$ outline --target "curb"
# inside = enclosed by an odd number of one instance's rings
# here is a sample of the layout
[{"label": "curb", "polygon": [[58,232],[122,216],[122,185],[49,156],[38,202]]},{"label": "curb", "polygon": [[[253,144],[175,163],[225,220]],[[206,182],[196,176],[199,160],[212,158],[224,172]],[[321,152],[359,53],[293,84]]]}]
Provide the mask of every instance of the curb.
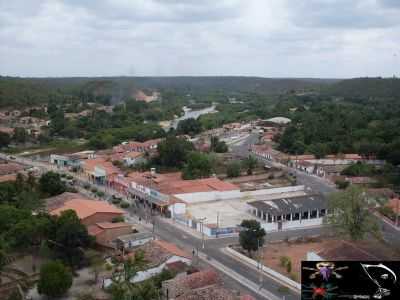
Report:
[{"label": "curb", "polygon": [[[291,290],[299,294],[301,293],[301,284],[292,280],[291,279],[272,269],[263,265],[261,266],[262,270],[265,274],[278,283],[285,286]],[[258,262],[245,256],[229,247],[226,247],[221,250],[226,252],[226,253],[234,258],[252,266],[258,269]]]}]

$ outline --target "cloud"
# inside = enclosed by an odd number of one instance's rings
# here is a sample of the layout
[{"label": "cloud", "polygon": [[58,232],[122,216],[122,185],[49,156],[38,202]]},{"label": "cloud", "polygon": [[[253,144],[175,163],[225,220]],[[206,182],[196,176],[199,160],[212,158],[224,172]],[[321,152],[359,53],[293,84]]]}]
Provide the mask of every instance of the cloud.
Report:
[{"label": "cloud", "polygon": [[[354,28],[363,29],[385,27],[391,27],[398,24],[399,16],[398,12],[390,11],[383,9],[377,5],[376,0],[327,0],[323,1],[317,0],[299,0],[291,2],[288,6],[292,13],[292,19],[297,26],[304,27],[340,28],[349,29]],[[381,0],[383,5],[392,6],[396,0]]]},{"label": "cloud", "polygon": [[0,0],[0,74],[7,75],[37,76],[166,75],[251,75],[271,77],[318,77],[389,76],[400,70],[400,64],[395,61],[393,54],[398,50],[400,9],[396,9],[396,2],[388,0],[327,0],[323,1],[311,0],[218,0],[95,0]]}]

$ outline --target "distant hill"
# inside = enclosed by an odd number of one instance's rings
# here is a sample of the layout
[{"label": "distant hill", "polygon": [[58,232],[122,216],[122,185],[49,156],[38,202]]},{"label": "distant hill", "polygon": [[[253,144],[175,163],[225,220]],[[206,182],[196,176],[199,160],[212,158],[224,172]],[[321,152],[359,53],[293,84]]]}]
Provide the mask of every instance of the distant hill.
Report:
[{"label": "distant hill", "polygon": [[288,78],[281,79],[254,77],[231,77],[227,76],[215,77],[85,77],[63,78],[30,78],[0,77],[0,106],[20,106],[33,105],[43,103],[47,103],[51,97],[60,96],[90,96],[99,97],[103,96],[111,98],[111,102],[116,103],[127,97],[131,97],[139,90],[160,90],[175,89],[183,92],[192,93],[206,93],[214,91],[221,91],[229,93],[242,92],[247,92],[265,94],[276,94],[294,90],[315,89],[339,81],[334,79],[295,79]]},{"label": "distant hill", "polygon": [[400,98],[400,79],[396,78],[355,78],[353,79],[343,80],[328,86],[323,89],[323,93],[328,95],[341,97],[362,98]]}]

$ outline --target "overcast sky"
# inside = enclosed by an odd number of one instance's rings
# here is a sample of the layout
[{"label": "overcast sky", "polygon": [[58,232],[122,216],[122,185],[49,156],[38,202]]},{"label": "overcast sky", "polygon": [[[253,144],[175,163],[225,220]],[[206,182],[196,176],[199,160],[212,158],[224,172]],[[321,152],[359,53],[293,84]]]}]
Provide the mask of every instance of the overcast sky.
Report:
[{"label": "overcast sky", "polygon": [[126,75],[140,76],[199,75],[241,75],[271,77],[324,77],[337,78],[367,76],[387,76],[400,75],[400,0],[81,0],[0,0],[0,74],[15,76],[103,76]]}]

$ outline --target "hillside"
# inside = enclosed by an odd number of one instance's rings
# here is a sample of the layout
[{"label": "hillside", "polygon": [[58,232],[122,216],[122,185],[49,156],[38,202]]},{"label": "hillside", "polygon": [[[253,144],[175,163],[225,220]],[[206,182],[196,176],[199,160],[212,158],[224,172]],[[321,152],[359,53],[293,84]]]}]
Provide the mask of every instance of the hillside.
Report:
[{"label": "hillside", "polygon": [[400,98],[400,79],[396,78],[355,78],[353,79],[343,80],[326,87],[323,89],[323,93],[328,95],[341,97],[360,98]]},{"label": "hillside", "polygon": [[138,90],[167,90],[172,89],[186,93],[201,94],[216,91],[221,91],[226,93],[245,92],[264,94],[274,94],[286,92],[291,90],[318,89],[322,86],[338,81],[337,80],[319,79],[279,79],[255,77],[96,77],[91,78],[87,77],[65,78],[26,78],[4,77],[0,77],[0,107],[11,106],[22,106],[46,103],[52,98],[68,98],[75,97],[84,98],[90,101],[96,101],[97,98],[101,98],[102,103],[106,97],[109,102],[116,103],[128,97],[132,97]]}]

